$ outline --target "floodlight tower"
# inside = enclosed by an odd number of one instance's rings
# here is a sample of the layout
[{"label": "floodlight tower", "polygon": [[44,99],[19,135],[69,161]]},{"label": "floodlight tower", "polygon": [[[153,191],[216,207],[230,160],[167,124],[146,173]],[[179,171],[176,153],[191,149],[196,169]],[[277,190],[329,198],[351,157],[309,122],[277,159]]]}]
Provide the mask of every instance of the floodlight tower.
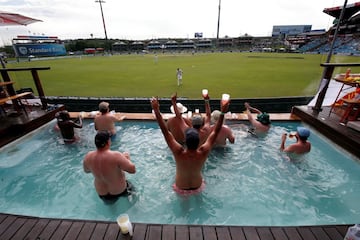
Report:
[{"label": "floodlight tower", "polygon": [[102,0],[97,0],[94,2],[99,2],[100,7],[101,11],[102,18],[103,24],[105,35],[106,43],[108,39],[107,34],[105,22],[104,17],[102,6],[103,5],[101,4],[106,2]]},{"label": "floodlight tower", "polygon": [[217,35],[216,44],[218,48],[219,45],[219,34],[220,18],[221,4],[221,0],[219,0],[218,12],[218,16],[217,29]]}]

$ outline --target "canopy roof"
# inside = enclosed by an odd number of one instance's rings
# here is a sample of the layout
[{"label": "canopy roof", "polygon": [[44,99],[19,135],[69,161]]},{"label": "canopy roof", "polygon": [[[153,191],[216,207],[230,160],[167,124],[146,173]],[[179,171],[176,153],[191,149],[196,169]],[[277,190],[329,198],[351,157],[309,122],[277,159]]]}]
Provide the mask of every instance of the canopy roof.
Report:
[{"label": "canopy roof", "polygon": [[[356,3],[348,4],[347,3],[346,8],[345,10],[343,19],[348,19],[360,10],[360,2],[354,2]],[[343,8],[343,6],[337,6],[339,7],[326,8],[322,11],[325,13],[337,19],[339,19],[341,12],[341,11]]]}]

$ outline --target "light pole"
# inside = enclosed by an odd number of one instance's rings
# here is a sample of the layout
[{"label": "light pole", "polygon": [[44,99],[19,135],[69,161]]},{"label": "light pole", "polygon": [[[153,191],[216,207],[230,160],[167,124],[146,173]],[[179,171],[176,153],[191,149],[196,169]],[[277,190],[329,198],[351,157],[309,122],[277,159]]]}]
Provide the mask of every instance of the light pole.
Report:
[{"label": "light pole", "polygon": [[217,29],[217,35],[216,44],[218,48],[219,45],[219,34],[220,18],[221,4],[221,0],[219,0],[218,12],[218,16]]},{"label": "light pole", "polygon": [[101,0],[97,0],[94,2],[99,2],[100,7],[101,11],[102,18],[104,30],[105,36],[105,41],[107,44],[108,40],[106,28],[104,16],[102,7],[102,3],[105,3],[105,1]]}]

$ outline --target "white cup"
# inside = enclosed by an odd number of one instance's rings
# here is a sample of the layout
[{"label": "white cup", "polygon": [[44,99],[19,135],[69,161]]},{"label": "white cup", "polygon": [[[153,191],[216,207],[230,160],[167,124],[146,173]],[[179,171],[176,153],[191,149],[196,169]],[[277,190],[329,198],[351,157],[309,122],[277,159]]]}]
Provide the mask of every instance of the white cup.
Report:
[{"label": "white cup", "polygon": [[202,92],[203,97],[206,97],[208,94],[208,90],[207,89],[203,89]]},{"label": "white cup", "polygon": [[188,111],[187,116],[188,114],[188,119],[191,119],[192,117],[192,111]]},{"label": "white cup", "polygon": [[128,232],[131,237],[133,234],[132,224],[131,223],[128,214],[122,214],[118,216],[117,221],[118,224],[120,228],[121,233],[123,234],[127,234],[128,234]]},{"label": "white cup", "polygon": [[199,113],[199,109],[195,109],[195,113],[198,114]]},{"label": "white cup", "polygon": [[230,99],[230,95],[228,94],[222,94],[222,100],[227,101]]}]

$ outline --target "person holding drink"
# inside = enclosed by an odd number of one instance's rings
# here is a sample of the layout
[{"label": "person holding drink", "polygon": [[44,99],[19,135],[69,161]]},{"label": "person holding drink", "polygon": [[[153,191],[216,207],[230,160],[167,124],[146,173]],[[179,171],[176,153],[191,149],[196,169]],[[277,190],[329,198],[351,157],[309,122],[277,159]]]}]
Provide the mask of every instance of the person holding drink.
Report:
[{"label": "person holding drink", "polygon": [[208,137],[210,133],[211,129],[211,111],[209,101],[210,98],[207,89],[203,89],[202,91],[202,95],[204,99],[205,103],[205,110],[206,114],[205,118],[202,117],[200,113],[194,114],[191,120],[192,126],[199,132],[200,140],[200,144],[204,143]]},{"label": "person holding drink", "polygon": [[285,146],[285,142],[287,138],[287,133],[284,133],[282,136],[280,148],[281,151],[289,153],[303,154],[311,151],[311,143],[307,140],[310,135],[310,130],[304,127],[297,127],[297,131],[295,132],[290,133],[289,137],[291,138],[295,137],[296,139],[296,143],[294,143],[286,147]]},{"label": "person holding drink", "polygon": [[181,194],[199,193],[205,186],[201,171],[218,135],[222,125],[224,117],[224,112],[228,111],[230,100],[224,98],[221,102],[221,115],[214,129],[210,134],[204,144],[200,144],[200,139],[198,131],[193,128],[187,129],[185,133],[185,146],[178,143],[171,132],[167,128],[160,112],[158,99],[154,97],[151,100],[151,104],[155,114],[158,123],[168,146],[172,152],[176,163],[176,171],[175,182],[172,189]]}]

